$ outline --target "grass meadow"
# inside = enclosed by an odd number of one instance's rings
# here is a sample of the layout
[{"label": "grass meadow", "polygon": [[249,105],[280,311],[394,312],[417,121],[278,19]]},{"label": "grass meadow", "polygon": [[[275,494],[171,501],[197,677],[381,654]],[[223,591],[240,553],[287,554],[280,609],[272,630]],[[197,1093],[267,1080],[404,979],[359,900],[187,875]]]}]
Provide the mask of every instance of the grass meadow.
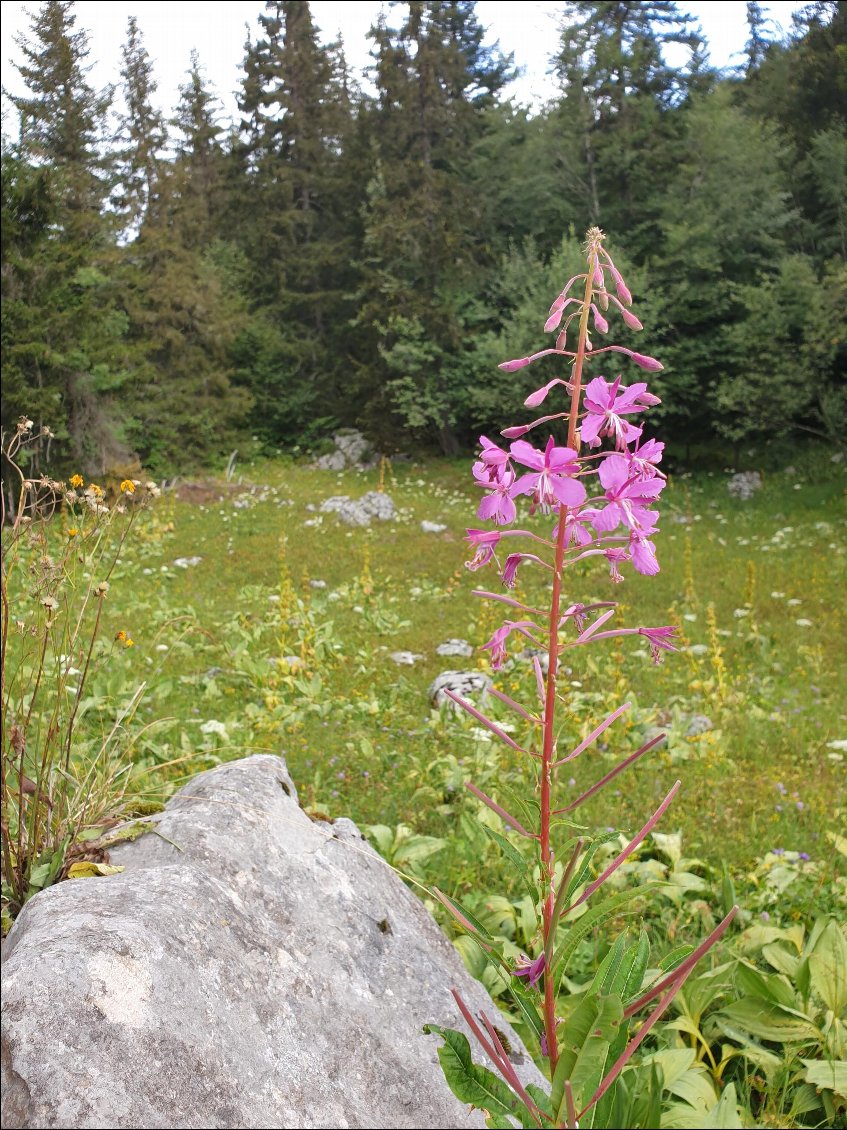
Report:
[{"label": "grass meadow", "polygon": [[[185,483],[166,493],[122,558],[107,606],[108,630],[127,632],[135,645],[114,654],[106,691],[146,684],[138,718],[153,723],[134,747],[136,767],[165,766],[155,779],[169,784],[253,748],[285,753],[307,804],[368,824],[408,825],[421,834],[449,836],[452,818],[436,795],[446,778],[445,762],[471,768],[494,759],[511,775],[517,766],[469,720],[431,710],[426,689],[443,669],[488,669],[485,651],[467,659],[441,658],[435,648],[449,638],[463,638],[478,647],[501,621],[500,607],[471,595],[475,587],[499,589],[493,573],[465,571],[465,525],[474,524],[475,497],[464,464],[444,461],[337,474],[290,462],[266,461],[242,469],[236,482]],[[573,599],[620,599],[629,623],[679,623],[684,647],[657,668],[637,642],[580,650],[561,687],[569,720],[578,735],[624,700],[634,705],[614,739],[629,745],[649,727],[666,727],[670,738],[591,814],[596,820],[630,829],[676,774],[684,783],[665,830],[682,832],[686,851],[711,863],[749,869],[769,846],[802,852],[821,862],[833,853],[824,833],[844,825],[847,698],[844,685],[846,552],[842,473],[838,465],[809,463],[807,469],[767,474],[760,492],[743,503],[728,496],[726,473],[673,475],[666,494],[658,578],[630,574],[623,585],[612,586],[602,566],[578,566],[573,575]],[[377,489],[379,480],[398,510],[395,520],[352,529],[318,507],[328,497]],[[516,697],[532,693],[531,665],[517,660],[497,677],[497,685]],[[530,601],[540,578],[523,569],[517,593]],[[412,667],[391,660],[401,650],[419,656]],[[420,531],[423,519],[447,526],[440,535]],[[99,707],[96,690],[87,706],[92,721]],[[587,780],[596,772],[588,756],[581,767]],[[695,714],[712,724],[696,732]]]},{"label": "grass meadow", "polygon": [[[96,767],[76,774],[101,790],[51,856],[35,862],[31,892],[62,874],[62,861],[112,815],[149,814],[193,774],[253,751],[285,754],[306,809],[317,819],[351,816],[391,864],[420,888],[432,883],[463,903],[519,953],[533,950],[535,917],[488,828],[503,832],[500,822],[463,787],[468,778],[493,796],[534,792],[533,770],[470,717],[432,708],[427,689],[441,671],[488,671],[502,691],[530,705],[536,688],[531,663],[518,656],[493,673],[480,646],[502,622],[502,607],[472,595],[475,587],[500,590],[496,574],[466,571],[464,535],[478,504],[466,461],[385,461],[374,469],[334,473],[281,457],[239,465],[232,477],[175,482],[137,519],[98,605],[97,640],[89,652],[57,654],[60,694],[69,697],[77,749],[96,749]],[[614,587],[605,568],[582,562],[571,571],[572,600],[620,600],[627,624],[679,624],[681,648],[656,667],[639,637],[578,649],[564,660],[561,748],[574,745],[623,701],[632,706],[559,784],[565,802],[661,730],[668,738],[579,812],[588,828],[634,834],[677,777],[683,788],[660,828],[620,871],[620,884],[659,880],[659,893],[641,912],[656,956],[698,941],[734,901],[742,908],[736,925],[708,969],[681,992],[658,1044],[667,1086],[662,1126],[844,1126],[847,1086],[843,1077],[847,1029],[836,1014],[847,1000],[838,966],[847,951],[830,915],[844,917],[847,741],[845,463],[811,451],[787,469],[763,474],[761,490],[744,502],[728,494],[729,468],[672,474],[663,499],[658,578],[630,575]],[[395,519],[351,528],[320,506],[328,498],[382,489],[397,507]],[[609,948],[597,930],[581,945],[565,985],[577,993]],[[9,589],[20,637],[26,639],[34,592],[26,570],[17,570]],[[496,996],[504,991],[467,939],[456,939],[464,959]],[[540,597],[544,576],[524,566],[516,593],[531,606]],[[438,646],[458,637],[478,649],[468,658],[440,657]],[[485,708],[521,742],[515,716],[490,697]],[[55,545],[77,535],[67,513],[50,522]],[[796,973],[816,947],[820,984]],[[98,581],[79,554],[80,587]],[[422,530],[424,520],[445,527],[437,533]],[[717,1101],[730,1079],[733,1099]]]}]

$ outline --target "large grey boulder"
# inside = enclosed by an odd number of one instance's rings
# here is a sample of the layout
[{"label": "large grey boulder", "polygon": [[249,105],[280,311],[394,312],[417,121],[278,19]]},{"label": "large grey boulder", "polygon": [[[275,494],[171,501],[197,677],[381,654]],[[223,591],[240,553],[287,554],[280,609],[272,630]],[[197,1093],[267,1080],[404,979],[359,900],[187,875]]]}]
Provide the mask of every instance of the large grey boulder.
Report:
[{"label": "large grey boulder", "polygon": [[[448,989],[457,985],[474,1013],[495,1008],[423,906],[347,821],[313,822],[300,808],[284,760],[264,754],[225,765],[196,777],[155,820],[158,831],[112,850],[111,861],[127,869],[120,875],[61,883],[30,900],[7,939],[4,964],[3,1127],[482,1127],[481,1113],[468,1111],[447,1089],[437,1062],[438,1039],[420,1031],[427,1021],[456,1027],[456,1010]],[[521,1046],[502,1019],[496,1020],[517,1050]],[[520,1072],[534,1079],[532,1064],[525,1061]]]}]

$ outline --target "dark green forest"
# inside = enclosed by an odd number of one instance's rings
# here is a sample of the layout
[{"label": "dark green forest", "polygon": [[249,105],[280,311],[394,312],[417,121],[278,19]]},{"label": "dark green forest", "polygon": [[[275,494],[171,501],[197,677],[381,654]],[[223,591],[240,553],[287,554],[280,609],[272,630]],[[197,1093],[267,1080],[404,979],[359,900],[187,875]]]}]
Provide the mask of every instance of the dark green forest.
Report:
[{"label": "dark green forest", "polygon": [[216,464],[233,449],[274,451],[313,447],[340,425],[359,427],[387,451],[415,449],[453,454],[512,420],[515,400],[538,384],[538,373],[501,374],[496,363],[544,345],[541,329],[549,302],[578,268],[582,232],[600,224],[651,326],[651,348],[666,364],[652,386],[664,400],[655,417],[678,449],[708,441],[729,448],[809,435],[843,447],[847,409],[847,13],[842,3],[818,2],[803,9],[786,39],[776,38],[758,3],[747,3],[749,33],[741,65],[729,71],[713,69],[696,23],[677,2],[563,2],[560,37],[550,43],[549,101],[532,113],[504,98],[514,62],[485,41],[473,1],[394,3],[372,29],[372,94],[362,92],[349,73],[341,45],[322,46],[307,2],[268,2],[245,45],[237,121],[228,123],[195,55],[170,118],[156,110],[154,67],[134,18],[129,20],[118,89],[101,91],[89,84],[89,37],[77,24],[73,2],[47,2],[34,13],[20,69],[28,94],[12,98],[18,117],[2,155],[3,429],[23,414],[53,429],[52,466],[101,473],[136,461],[158,475]]}]

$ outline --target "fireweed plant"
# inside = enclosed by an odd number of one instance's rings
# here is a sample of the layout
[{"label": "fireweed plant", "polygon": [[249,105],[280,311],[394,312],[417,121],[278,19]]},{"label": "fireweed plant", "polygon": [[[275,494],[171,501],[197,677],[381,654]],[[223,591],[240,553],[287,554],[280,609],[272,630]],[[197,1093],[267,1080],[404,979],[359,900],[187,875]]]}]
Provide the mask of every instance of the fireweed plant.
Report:
[{"label": "fireweed plant", "polygon": [[[509,746],[530,758],[537,786],[531,799],[515,797],[511,812],[470,782],[466,787],[512,831],[533,845],[534,867],[503,835],[491,833],[529,888],[539,926],[537,954],[513,961],[471,912],[437,889],[433,893],[509,981],[511,999],[537,1042],[549,1076],[550,1092],[520,1081],[501,1034],[487,1015],[474,1016],[457,991],[452,991],[462,1016],[501,1077],[474,1063],[464,1034],[432,1025],[426,1028],[444,1038],[438,1053],[449,1084],[460,1099],[488,1112],[488,1126],[564,1127],[642,1124],[619,1077],[696,965],[729,927],[735,907],[700,946],[673,951],[645,985],[650,948],[645,933],[630,944],[625,933],[618,937],[587,990],[557,1009],[568,960],[582,941],[645,889],[615,893],[602,901],[602,888],[660,821],[681,786],[678,780],[634,838],[609,860],[609,844],[620,839],[610,833],[592,840],[570,818],[581,806],[656,745],[662,734],[628,755],[574,800],[556,800],[557,771],[579,757],[629,709],[628,703],[617,706],[574,748],[564,753],[557,745],[558,674],[565,654],[623,636],[645,637],[655,662],[674,647],[675,627],[614,626],[615,602],[581,603],[566,592],[566,574],[578,562],[596,558],[619,583],[625,564],[648,576],[659,572],[654,539],[659,518],[656,505],[666,481],[659,467],[664,444],[644,437],[632,418],[659,402],[643,381],[626,385],[597,375],[583,387],[585,361],[622,355],[643,371],[661,371],[659,361],[619,345],[595,346],[591,335],[608,333],[607,313],[619,315],[631,330],[643,328],[630,309],[633,297],[603,244],[604,233],[593,227],[586,236],[587,271],[570,279],[552,305],[544,329],[556,333],[555,347],[499,365],[509,374],[551,355],[570,363],[570,376],[553,378],[526,398],[525,405],[535,409],[557,392],[566,394],[566,408],[502,431],[508,448],[483,437],[472,475],[484,493],[477,514],[494,527],[467,531],[473,554],[469,569],[495,565],[507,590],[513,589],[518,568],[529,563],[548,572],[550,583],[549,609],[530,607],[510,595],[477,590],[476,595],[505,604],[511,615],[484,646],[495,670],[503,667],[510,639],[524,637],[536,651],[533,660],[539,705],[527,708],[496,689],[491,693],[521,718],[537,737],[523,746],[468,701],[451,694],[455,703]],[[515,527],[519,503],[527,501],[529,511],[553,518],[551,537]],[[566,437],[563,443],[545,432],[550,425]],[[544,428],[536,446],[523,437]],[[563,830],[563,843],[554,846],[554,833]]]}]

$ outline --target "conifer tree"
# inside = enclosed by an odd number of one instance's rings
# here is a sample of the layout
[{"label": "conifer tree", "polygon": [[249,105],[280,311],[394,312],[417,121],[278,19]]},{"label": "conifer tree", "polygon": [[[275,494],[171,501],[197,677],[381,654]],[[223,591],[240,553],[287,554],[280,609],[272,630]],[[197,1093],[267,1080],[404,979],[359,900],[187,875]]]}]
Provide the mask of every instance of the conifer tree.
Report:
[{"label": "conifer tree", "polygon": [[131,15],[128,22],[127,39],[122,49],[122,91],[125,108],[118,118],[117,145],[117,184],[113,199],[124,222],[127,234],[136,234],[154,194],[161,154],[167,138],[164,116],[152,103],[158,86],[153,76],[153,65],[143,43],[136,17]]},{"label": "conifer tree", "polygon": [[482,214],[473,196],[469,152],[484,130],[485,107],[508,80],[511,66],[497,51],[484,50],[474,5],[415,1],[408,4],[404,22],[394,30],[382,16],[371,33],[376,42],[374,75],[379,93],[372,124],[376,167],[369,189],[365,237],[361,320],[371,328],[370,385],[361,389],[375,417],[395,411],[406,428],[454,453],[463,413],[462,310],[467,289],[482,264],[486,239],[478,224]]},{"label": "conifer tree", "polygon": [[260,20],[262,37],[247,44],[241,101],[242,134],[236,155],[243,173],[243,182],[230,201],[235,229],[251,268],[252,318],[238,342],[239,378],[256,394],[261,431],[276,442],[295,439],[293,429],[313,427],[317,413],[327,425],[333,413],[350,412],[349,397],[343,377],[347,347],[343,328],[352,312],[354,245],[362,187],[346,164],[354,133],[353,105],[342,46],[322,46],[307,3],[270,0]]},{"label": "conifer tree", "polygon": [[[5,312],[16,329],[6,340],[11,396],[4,395],[4,410],[15,415],[30,414],[27,401],[31,395],[60,442],[56,449],[59,458],[99,473],[126,454],[116,397],[126,376],[125,317],[116,305],[110,275],[114,220],[105,208],[112,172],[101,150],[111,91],[96,92],[86,78],[89,50],[87,33],[75,30],[73,4],[49,0],[34,14],[30,35],[17,41],[24,60],[19,70],[28,92],[10,99],[20,115],[20,138],[5,166],[4,200],[13,217],[4,285],[10,305]],[[40,204],[34,215],[24,211],[36,185]]]}]

